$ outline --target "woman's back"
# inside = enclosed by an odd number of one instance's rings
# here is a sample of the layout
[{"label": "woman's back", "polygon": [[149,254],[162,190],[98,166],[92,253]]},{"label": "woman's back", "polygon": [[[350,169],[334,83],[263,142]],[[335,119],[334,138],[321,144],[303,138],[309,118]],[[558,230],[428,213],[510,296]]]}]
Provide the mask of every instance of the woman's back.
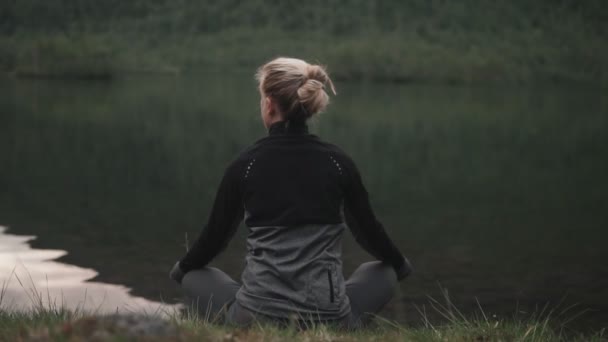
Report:
[{"label": "woman's back", "polygon": [[242,276],[243,285],[236,296],[240,304],[249,309],[272,317],[285,317],[291,314],[303,317],[330,320],[342,318],[350,312],[350,305],[345,290],[341,258],[341,238],[346,227],[343,222],[342,209],[344,191],[348,183],[345,172],[338,160],[343,159],[343,153],[333,146],[308,133],[304,125],[286,127],[284,121],[270,127],[269,136],[259,141],[241,155],[239,164],[246,165],[242,173],[243,201],[245,213],[245,221],[249,231],[247,242],[248,251],[247,264]]},{"label": "woman's back", "polygon": [[[227,168],[218,190],[207,224],[187,253],[174,267],[170,276],[181,284],[195,305],[209,313],[218,313],[227,306],[226,320],[236,323],[247,323],[260,316],[282,320],[294,317],[307,320],[340,322],[349,327],[356,327],[362,322],[366,313],[378,311],[392,296],[396,281],[410,274],[409,264],[388,236],[374,214],[360,175],[353,161],[338,148],[308,133],[306,121],[327,106],[329,98],[324,88],[327,84],[335,94],[334,86],[323,68],[297,59],[279,58],[264,65],[258,72],[261,99],[260,106],[262,118],[270,133],[239,155]],[[246,267],[240,285],[221,270],[205,266],[227,245],[243,218],[248,228]],[[341,250],[342,235],[347,226],[361,246],[379,261],[362,264],[345,283],[342,271]]]},{"label": "woman's back", "polygon": [[307,133],[307,126],[286,127],[285,122],[280,122],[271,126],[268,137],[261,139],[239,157],[242,162],[243,201],[245,212],[245,223],[250,226],[315,224],[342,223],[341,208],[345,188],[347,184],[345,172],[337,161],[343,159],[343,153],[336,147],[322,141],[317,137]]}]

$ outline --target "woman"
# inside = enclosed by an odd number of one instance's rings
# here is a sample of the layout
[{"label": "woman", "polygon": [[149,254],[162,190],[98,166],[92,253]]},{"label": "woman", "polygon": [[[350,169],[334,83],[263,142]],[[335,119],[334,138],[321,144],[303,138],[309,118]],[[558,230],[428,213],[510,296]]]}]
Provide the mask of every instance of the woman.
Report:
[{"label": "woman", "polygon": [[[256,319],[332,322],[348,328],[357,328],[369,321],[369,315],[378,312],[392,297],[398,280],[405,278],[411,271],[409,263],[390,239],[374,215],[355,163],[342,150],[308,133],[306,122],[329,104],[326,86],[335,94],[334,85],[322,67],[291,58],[277,58],[262,66],[256,76],[259,82],[261,115],[269,134],[239,155],[228,167],[222,180],[207,225],[184,257],[174,267],[169,276],[180,284],[188,297],[206,314],[215,316],[221,313],[228,323],[247,324]],[[227,245],[244,216],[248,228],[246,266],[242,274],[242,286],[218,269],[205,266]],[[379,261],[363,263],[346,282],[342,274],[341,239],[346,226],[350,229],[359,244]]]}]

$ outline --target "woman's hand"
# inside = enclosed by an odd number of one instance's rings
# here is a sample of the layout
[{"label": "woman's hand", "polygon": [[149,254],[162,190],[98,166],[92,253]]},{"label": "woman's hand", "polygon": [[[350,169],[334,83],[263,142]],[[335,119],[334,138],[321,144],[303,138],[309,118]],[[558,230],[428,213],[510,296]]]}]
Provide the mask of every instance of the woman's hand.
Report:
[{"label": "woman's hand", "polygon": [[179,265],[179,261],[175,263],[169,274],[170,279],[174,280],[175,281],[179,284],[181,284],[182,280],[185,275],[185,274],[181,269]]},{"label": "woman's hand", "polygon": [[404,262],[401,267],[395,270],[397,274],[397,279],[400,281],[410,275],[413,270],[412,266],[408,259],[404,256],[403,255]]}]

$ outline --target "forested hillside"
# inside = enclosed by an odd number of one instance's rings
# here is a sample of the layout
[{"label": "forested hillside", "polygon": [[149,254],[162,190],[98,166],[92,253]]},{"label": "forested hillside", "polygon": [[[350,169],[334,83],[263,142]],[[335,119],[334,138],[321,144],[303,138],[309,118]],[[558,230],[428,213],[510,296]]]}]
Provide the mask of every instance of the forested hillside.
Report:
[{"label": "forested hillside", "polygon": [[608,2],[601,0],[510,0],[485,1],[477,0],[446,1],[414,0],[273,1],[267,0],[132,0],[3,0],[0,4],[0,68],[22,75],[41,76],[76,76],[115,75],[127,72],[177,72],[213,68],[251,68],[276,55],[293,55],[324,62],[338,78],[438,82],[525,82],[544,81],[605,82],[608,77]]}]

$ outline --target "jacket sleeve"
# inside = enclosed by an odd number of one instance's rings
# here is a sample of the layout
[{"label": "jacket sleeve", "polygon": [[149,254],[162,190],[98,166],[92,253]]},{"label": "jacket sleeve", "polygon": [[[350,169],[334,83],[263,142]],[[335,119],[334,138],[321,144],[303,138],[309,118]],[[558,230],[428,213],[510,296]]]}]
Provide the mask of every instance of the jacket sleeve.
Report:
[{"label": "jacket sleeve", "polygon": [[205,266],[222,251],[224,250],[230,240],[234,235],[243,217],[244,212],[243,208],[241,190],[241,169],[238,162],[234,162],[227,169],[219,186],[208,221],[201,233],[192,245],[186,254],[179,263],[180,269],[185,273],[191,270],[201,268]]},{"label": "jacket sleeve", "polygon": [[361,246],[365,250],[374,257],[393,266],[397,274],[398,280],[406,277],[411,271],[411,267],[408,260],[404,257],[385,231],[384,227],[376,218],[370,203],[368,194],[364,186],[359,172],[356,166],[352,160],[346,158],[345,163],[345,173],[347,177],[347,181],[345,185],[344,208],[345,220],[355,239]]}]

